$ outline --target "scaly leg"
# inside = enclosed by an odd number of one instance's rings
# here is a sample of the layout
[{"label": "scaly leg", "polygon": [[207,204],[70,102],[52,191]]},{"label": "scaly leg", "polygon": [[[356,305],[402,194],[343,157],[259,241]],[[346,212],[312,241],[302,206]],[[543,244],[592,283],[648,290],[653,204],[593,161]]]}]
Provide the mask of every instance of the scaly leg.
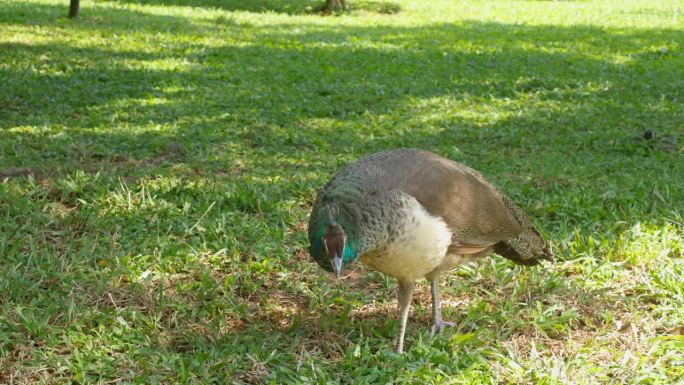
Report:
[{"label": "scaly leg", "polygon": [[433,323],[434,323],[431,331],[431,335],[441,332],[445,327],[452,327],[456,325],[451,322],[447,322],[442,319],[441,314],[441,305],[439,289],[439,274],[434,274],[436,275],[430,278],[432,291],[432,295]]},{"label": "scaly leg", "polygon": [[403,347],[405,331],[411,303],[412,295],[414,288],[414,282],[405,282],[399,281],[399,303],[401,310],[401,328],[399,338],[397,344],[397,353],[403,353]]}]

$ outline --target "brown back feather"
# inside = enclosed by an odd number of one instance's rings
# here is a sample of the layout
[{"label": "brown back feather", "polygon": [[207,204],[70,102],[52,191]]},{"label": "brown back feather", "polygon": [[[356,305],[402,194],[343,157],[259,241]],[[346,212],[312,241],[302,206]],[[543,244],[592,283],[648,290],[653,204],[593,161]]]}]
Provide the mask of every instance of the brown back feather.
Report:
[{"label": "brown back feather", "polygon": [[[492,246],[494,251],[520,264],[534,264],[539,259],[549,258],[550,254],[543,239],[524,213],[480,174],[471,168],[429,152],[412,149],[401,149],[378,153],[362,159],[340,172],[330,184],[342,189],[346,185],[354,185],[358,193],[369,197],[384,191],[398,190],[412,196],[425,207],[428,212],[443,219],[453,233],[451,250],[489,250]],[[364,199],[360,196],[354,199]]]}]

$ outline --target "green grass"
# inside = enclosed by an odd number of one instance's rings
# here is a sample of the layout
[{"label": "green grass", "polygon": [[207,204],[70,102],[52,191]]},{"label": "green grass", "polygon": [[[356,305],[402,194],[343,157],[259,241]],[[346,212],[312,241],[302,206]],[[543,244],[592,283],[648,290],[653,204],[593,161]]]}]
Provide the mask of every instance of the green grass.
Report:
[{"label": "green grass", "polygon": [[[325,17],[314,12],[322,1],[145,0],[83,1],[80,19],[66,20],[67,0],[0,0],[0,175],[31,173],[0,178],[0,383],[25,384],[104,383],[187,383],[684,384],[684,144],[684,9],[679,1],[355,1],[351,12]],[[543,229],[559,261],[527,270],[497,257],[453,272],[444,282],[445,317],[459,325],[436,338],[429,338],[429,288],[421,284],[415,299],[403,357],[391,350],[398,328],[395,282],[370,271],[351,281],[335,283],[307,257],[306,220],[315,193],[339,167],[367,153],[403,146],[427,149],[475,167],[524,207]],[[640,138],[646,129],[656,132],[653,141]]]}]

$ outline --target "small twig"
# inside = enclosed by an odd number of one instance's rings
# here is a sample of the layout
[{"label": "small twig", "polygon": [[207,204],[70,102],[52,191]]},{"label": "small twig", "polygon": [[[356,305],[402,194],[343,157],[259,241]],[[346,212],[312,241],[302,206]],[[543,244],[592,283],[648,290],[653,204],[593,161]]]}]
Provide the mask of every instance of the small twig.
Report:
[{"label": "small twig", "polygon": [[120,310],[120,309],[115,300],[114,300],[112,295],[110,294],[112,293],[108,293],[108,296],[110,300],[114,306],[116,310]]},{"label": "small twig", "polygon": [[214,200],[208,208],[197,221],[187,232],[187,234],[190,234],[195,227],[197,227],[202,220],[215,204],[216,203]]}]

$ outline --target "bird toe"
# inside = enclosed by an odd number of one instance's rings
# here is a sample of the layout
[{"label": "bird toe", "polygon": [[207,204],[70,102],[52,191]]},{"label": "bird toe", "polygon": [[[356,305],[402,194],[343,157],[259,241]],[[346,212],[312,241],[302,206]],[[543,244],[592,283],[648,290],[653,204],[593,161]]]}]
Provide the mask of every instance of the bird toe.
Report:
[{"label": "bird toe", "polygon": [[441,320],[440,320],[433,325],[431,331],[431,336],[433,336],[437,334],[442,332],[445,328],[449,327],[453,327],[456,325],[452,322],[449,322]]}]

